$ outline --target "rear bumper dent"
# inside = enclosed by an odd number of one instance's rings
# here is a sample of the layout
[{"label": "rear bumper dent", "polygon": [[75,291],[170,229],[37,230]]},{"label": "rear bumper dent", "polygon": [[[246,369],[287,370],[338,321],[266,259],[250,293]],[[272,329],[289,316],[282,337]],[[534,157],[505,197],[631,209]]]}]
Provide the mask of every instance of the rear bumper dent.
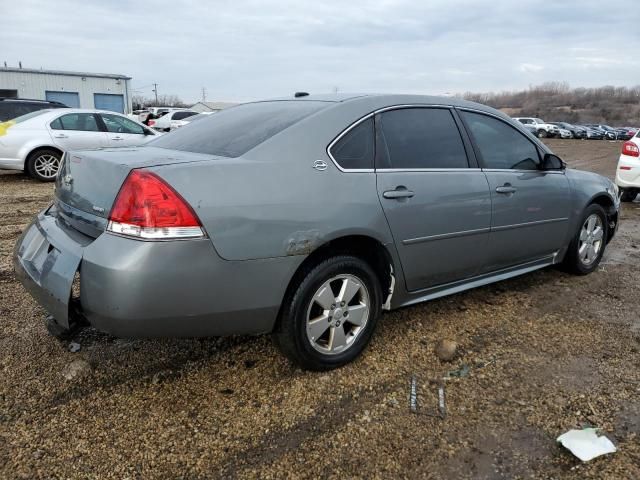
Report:
[{"label": "rear bumper dent", "polygon": [[19,278],[34,298],[63,326],[68,328],[71,288],[76,271],[81,270],[79,312],[91,325],[104,332],[123,337],[187,337],[266,333],[272,330],[289,280],[304,257],[297,256],[245,261],[226,261],[217,256],[210,239],[168,242],[138,241],[106,233],[95,239],[85,237],[83,242],[74,241],[60,242],[68,234],[55,218],[41,214],[27,229],[16,245],[14,263]]}]

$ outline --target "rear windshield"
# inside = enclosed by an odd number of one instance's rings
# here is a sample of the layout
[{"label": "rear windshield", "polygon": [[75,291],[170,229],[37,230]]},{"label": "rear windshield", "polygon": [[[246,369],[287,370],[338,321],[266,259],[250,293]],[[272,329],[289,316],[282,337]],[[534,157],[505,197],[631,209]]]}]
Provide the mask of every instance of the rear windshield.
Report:
[{"label": "rear windshield", "polygon": [[41,115],[43,114],[51,111],[51,109],[38,109],[40,110],[33,111],[20,116],[13,119],[12,121],[16,123],[20,123],[22,122]]},{"label": "rear windshield", "polygon": [[283,130],[312,114],[329,105],[327,102],[311,101],[273,101],[243,104],[223,110],[200,121],[193,123],[189,128],[179,129],[168,135],[162,136],[147,144],[156,147],[235,158],[242,155]]},{"label": "rear windshield", "polygon": [[49,107],[49,105],[45,103],[10,102],[0,102],[0,121],[4,121],[16,118],[32,112],[44,109]]}]

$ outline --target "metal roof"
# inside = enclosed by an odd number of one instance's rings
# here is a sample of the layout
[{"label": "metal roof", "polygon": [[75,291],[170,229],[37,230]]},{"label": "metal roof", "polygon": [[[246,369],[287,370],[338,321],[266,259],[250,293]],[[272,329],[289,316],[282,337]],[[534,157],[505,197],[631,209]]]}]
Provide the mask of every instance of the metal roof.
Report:
[{"label": "metal roof", "polygon": [[132,80],[132,77],[126,75],[101,73],[77,72],[54,70],[33,69],[27,68],[4,67],[0,67],[0,72],[9,72],[22,73],[39,74],[73,76],[82,77],[105,78],[128,80]]}]

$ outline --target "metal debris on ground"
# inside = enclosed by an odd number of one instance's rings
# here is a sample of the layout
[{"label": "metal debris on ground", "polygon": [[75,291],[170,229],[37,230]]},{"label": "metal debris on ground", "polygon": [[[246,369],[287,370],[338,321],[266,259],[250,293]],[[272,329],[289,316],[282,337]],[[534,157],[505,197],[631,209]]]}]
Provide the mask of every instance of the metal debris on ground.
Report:
[{"label": "metal debris on ground", "polygon": [[444,384],[439,386],[438,391],[438,409],[440,413],[441,418],[445,419],[446,415],[445,394]]},{"label": "metal debris on ground", "polygon": [[417,413],[417,383],[415,375],[414,374],[411,378],[410,385],[409,404],[411,412],[416,413]]},{"label": "metal debris on ground", "polygon": [[71,342],[68,347],[68,349],[71,353],[75,353],[81,350],[81,346],[79,343],[75,342]]},{"label": "metal debris on ground", "polygon": [[617,451],[615,445],[605,436],[597,436],[598,428],[585,428],[581,430],[571,430],[559,436],[556,440],[582,461],[586,462],[604,454],[613,453]]},{"label": "metal debris on ground", "polygon": [[455,370],[450,371],[446,374],[444,378],[446,379],[455,378],[460,378],[465,377],[470,373],[471,369],[468,364],[462,364],[460,368]]}]

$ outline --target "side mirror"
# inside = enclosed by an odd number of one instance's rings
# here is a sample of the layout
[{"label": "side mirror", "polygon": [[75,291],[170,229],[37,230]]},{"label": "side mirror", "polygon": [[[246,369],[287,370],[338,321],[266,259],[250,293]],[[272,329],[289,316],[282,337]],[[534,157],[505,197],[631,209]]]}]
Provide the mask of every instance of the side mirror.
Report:
[{"label": "side mirror", "polygon": [[566,168],[566,164],[557,156],[553,154],[547,153],[543,156],[542,166],[542,170],[563,170]]},{"label": "side mirror", "polygon": [[155,135],[155,133],[150,129],[145,128],[144,130],[144,134],[145,136],[150,135]]}]

